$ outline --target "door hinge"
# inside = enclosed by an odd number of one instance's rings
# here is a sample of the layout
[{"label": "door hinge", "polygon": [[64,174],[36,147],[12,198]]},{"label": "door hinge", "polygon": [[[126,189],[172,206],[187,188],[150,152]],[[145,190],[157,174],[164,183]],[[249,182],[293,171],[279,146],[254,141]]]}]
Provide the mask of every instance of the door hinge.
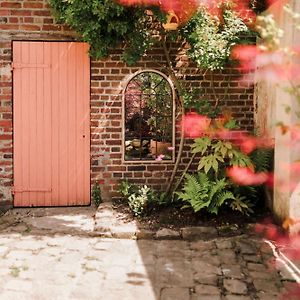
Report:
[{"label": "door hinge", "polygon": [[25,63],[16,63],[12,62],[11,65],[11,70],[17,69],[28,68],[49,68],[52,66],[49,64],[41,64]]},{"label": "door hinge", "polygon": [[16,193],[33,192],[52,192],[52,189],[46,188],[20,188],[16,189],[14,186],[12,189],[12,194],[14,195]]}]

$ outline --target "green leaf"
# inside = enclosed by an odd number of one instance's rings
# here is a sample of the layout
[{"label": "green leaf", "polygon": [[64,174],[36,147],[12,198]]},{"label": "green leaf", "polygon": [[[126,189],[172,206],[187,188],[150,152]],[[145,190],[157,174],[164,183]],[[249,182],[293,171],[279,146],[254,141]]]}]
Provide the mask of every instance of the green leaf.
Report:
[{"label": "green leaf", "polygon": [[203,138],[199,138],[195,139],[194,144],[191,145],[192,151],[192,153],[201,153],[202,155],[206,152],[208,148],[211,144],[211,139],[207,137],[201,137]]}]

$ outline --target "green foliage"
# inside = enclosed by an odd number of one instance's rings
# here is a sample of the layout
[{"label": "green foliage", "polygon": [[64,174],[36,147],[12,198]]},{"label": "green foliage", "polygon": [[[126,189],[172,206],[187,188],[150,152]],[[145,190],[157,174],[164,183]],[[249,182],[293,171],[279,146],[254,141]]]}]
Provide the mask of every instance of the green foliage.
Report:
[{"label": "green foliage", "polygon": [[101,192],[100,186],[97,182],[96,185],[95,183],[92,189],[92,198],[94,202],[97,207],[102,203]]},{"label": "green foliage", "polygon": [[182,201],[188,202],[195,212],[205,209],[210,213],[218,214],[219,209],[226,201],[235,199],[234,194],[228,190],[228,182],[225,178],[218,180],[211,180],[208,175],[203,172],[199,172],[195,175],[186,174],[185,179],[186,177],[182,191],[176,193]]},{"label": "green foliage", "polygon": [[133,193],[136,188],[131,184],[127,181],[122,181],[119,188],[119,192],[125,197],[127,198]]},{"label": "green foliage", "polygon": [[167,202],[167,198],[165,193],[160,194],[156,192],[151,188],[146,185],[139,186],[137,185],[131,184],[126,181],[122,181],[119,190],[122,195],[127,199],[129,207],[135,216],[141,216],[145,214],[149,210],[150,206],[155,205],[163,205]]},{"label": "green foliage", "polygon": [[201,93],[199,89],[194,89],[187,92],[186,92],[182,95],[183,99],[184,107],[187,109],[194,109],[196,113],[207,116],[210,118],[215,118],[220,114],[221,110],[217,107],[213,107],[212,103],[210,100],[204,99],[201,98]]},{"label": "green foliage", "polygon": [[[90,54],[94,57],[100,59],[106,57],[111,49],[123,49],[122,57],[125,62],[130,65],[136,63],[145,52],[148,49],[156,42],[160,42],[162,35],[167,35],[170,41],[187,40],[191,46],[190,57],[196,61],[199,67],[212,70],[222,68],[229,58],[230,48],[236,43],[240,41],[240,34],[248,34],[248,28],[238,16],[228,8],[224,13],[224,24],[217,20],[203,9],[192,19],[188,23],[182,30],[174,32],[167,32],[162,29],[161,24],[165,22],[167,16],[158,7],[152,6],[148,7],[144,6],[123,6],[112,0],[49,0],[57,21],[66,24],[79,33],[82,40],[90,44]],[[152,16],[146,13],[147,9],[152,11]]]},{"label": "green foliage", "polygon": [[152,43],[152,39],[148,29],[149,21],[142,7],[125,7],[118,4],[114,1],[108,0],[68,0],[64,1],[58,0],[49,0],[54,11],[57,21],[67,24],[81,35],[83,41],[88,42],[91,46],[90,53],[93,57],[98,58],[106,57],[109,53],[109,49],[124,46],[123,58],[129,64],[134,64]]},{"label": "green foliage", "polygon": [[235,211],[238,211],[243,214],[248,216],[250,214],[254,213],[253,209],[254,205],[251,201],[244,196],[239,196],[235,198],[230,204],[231,209]]},{"label": "green foliage", "polygon": [[[223,192],[224,202],[220,197],[220,206],[228,200],[231,200],[228,205],[232,210],[241,212],[243,214],[248,215],[254,211],[252,209],[257,200],[258,195],[260,195],[258,188],[249,186],[243,187],[232,184],[227,180],[226,173],[226,168],[229,166],[247,167],[254,168],[255,165],[251,158],[239,150],[239,148],[230,142],[225,140],[210,139],[212,138],[206,136],[195,139],[195,140],[191,147],[192,149],[192,153],[198,153],[202,156],[199,161],[198,168],[201,172],[197,174],[206,174],[198,177],[187,175],[185,183],[184,182],[183,192],[179,193],[181,199],[185,201],[189,201],[196,212],[203,207],[210,207],[206,210],[210,212],[218,213],[218,205],[213,206],[213,208],[208,206],[210,200],[206,199],[205,186],[209,184],[214,194],[215,188],[220,192]],[[267,153],[266,155],[256,159],[260,162],[261,167],[259,170],[267,165]],[[204,192],[200,190],[199,186],[201,186]],[[259,154],[257,153],[252,156],[259,156]],[[214,180],[210,180],[209,178],[214,178]],[[201,197],[198,193],[203,195]]]},{"label": "green foliage", "polygon": [[143,215],[148,205],[155,200],[155,195],[154,191],[150,188],[148,186],[144,185],[144,186],[139,187],[136,192],[131,194],[128,198],[128,202],[130,209],[131,209],[135,216],[139,216]]},{"label": "green foliage", "polygon": [[192,150],[192,153],[200,153],[201,155],[198,166],[198,170],[203,170],[206,174],[210,172],[211,168],[217,175],[220,169],[224,169],[227,165],[232,166],[249,167],[253,167],[253,165],[250,158],[242,152],[235,146],[231,142],[219,140],[213,140],[208,137],[200,137],[202,138],[197,138],[191,146]]},{"label": "green foliage", "polygon": [[258,172],[269,172],[273,170],[273,149],[255,149],[250,155],[250,157],[255,167],[255,171]]},{"label": "green foliage", "polygon": [[191,46],[189,53],[189,56],[197,63],[200,68],[212,70],[223,69],[225,64],[229,61],[232,46],[242,42],[243,36],[249,36],[252,34],[241,18],[239,18],[235,12],[228,8],[223,11],[223,21],[210,14],[209,14],[207,10],[202,9],[194,16],[183,30],[184,35]]},{"label": "green foliage", "polygon": [[238,129],[240,128],[238,124],[237,125],[237,120],[232,118],[230,119],[224,124],[224,128],[230,130]]}]

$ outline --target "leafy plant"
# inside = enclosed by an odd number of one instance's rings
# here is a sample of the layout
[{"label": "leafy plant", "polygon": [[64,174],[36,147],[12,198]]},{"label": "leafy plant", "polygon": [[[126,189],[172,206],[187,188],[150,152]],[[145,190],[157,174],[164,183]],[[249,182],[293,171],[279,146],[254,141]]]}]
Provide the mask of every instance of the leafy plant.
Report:
[{"label": "leafy plant", "polygon": [[[129,64],[135,63],[145,51],[152,44],[153,40],[148,29],[149,24],[149,20],[143,7],[126,7],[119,4],[114,1],[108,0],[73,0],[69,1],[53,0],[49,0],[54,11],[57,21],[66,23],[73,29],[80,33],[83,41],[87,42],[91,45],[90,52],[93,57],[97,58],[101,58],[105,57],[109,54],[109,50],[113,48],[117,48],[124,45],[123,59]],[[162,18],[162,13],[157,9],[152,9],[158,18]]]},{"label": "leafy plant", "polygon": [[134,214],[135,216],[139,216],[143,215],[148,205],[152,202],[153,202],[155,198],[155,194],[153,190],[149,187],[146,185],[142,185],[144,186],[139,187],[136,193],[132,193],[128,198],[128,203],[130,208]]},{"label": "leafy plant", "polygon": [[231,200],[235,200],[234,194],[230,191],[228,189],[229,182],[225,178],[221,179],[211,180],[207,174],[203,172],[198,172],[196,175],[186,174],[183,188],[181,192],[176,192],[176,193],[182,201],[188,202],[195,212],[205,209],[210,213],[218,214],[219,209],[226,201]]},{"label": "leafy plant", "polygon": [[101,191],[99,183],[98,183],[94,184],[94,185],[92,189],[92,198],[97,208],[102,202]]},{"label": "leafy plant", "polygon": [[235,197],[235,198],[230,204],[231,209],[235,211],[238,211],[243,214],[248,216],[251,212],[251,214],[255,212],[253,210],[252,208],[254,207],[254,203],[253,203],[248,199],[244,196],[237,196],[239,197]]},{"label": "leafy plant", "polygon": [[[116,48],[123,49],[122,57],[124,61],[131,65],[137,62],[141,57],[152,45],[160,40],[159,35],[168,35],[170,40],[177,40],[188,41],[191,46],[190,52],[190,57],[196,61],[199,67],[212,70],[223,68],[224,64],[229,60],[231,46],[240,41],[242,36],[249,33],[247,26],[237,14],[228,7],[224,10],[223,17],[218,20],[208,13],[206,9],[202,9],[180,30],[170,33],[163,30],[161,24],[166,21],[166,13],[157,6],[144,2],[140,5],[128,6],[123,6],[116,1],[106,0],[69,0],[65,1],[57,0],[49,0],[57,21],[67,24],[81,35],[83,41],[87,42],[91,45],[90,52],[93,57],[100,58],[106,57],[112,49]],[[224,24],[220,21],[224,18]],[[150,9],[152,13],[149,14]]]},{"label": "leafy plant", "polygon": [[231,48],[236,44],[242,42],[244,36],[249,36],[252,34],[242,19],[238,17],[236,13],[228,7],[223,12],[223,16],[219,18],[210,14],[206,9],[200,9],[198,13],[194,16],[183,30],[191,47],[189,55],[201,68],[210,70],[223,69],[224,65],[229,61]]},{"label": "leafy plant", "polygon": [[201,154],[198,166],[198,170],[203,170],[206,174],[213,170],[217,177],[219,172],[221,168],[224,169],[227,165],[232,166],[249,167],[253,167],[253,165],[250,158],[229,141],[218,140],[214,140],[207,136],[195,139],[194,144],[191,145],[192,153],[198,154],[197,153]]},{"label": "leafy plant", "polygon": [[135,216],[140,216],[146,213],[147,209],[149,208],[150,204],[157,203],[159,203],[160,200],[163,201],[163,197],[162,195],[159,199],[157,193],[151,188],[146,185],[139,186],[132,184],[128,183],[128,181],[122,181],[119,190],[122,195],[127,199],[129,207]]},{"label": "leafy plant", "polygon": [[122,181],[119,188],[119,192],[125,197],[128,198],[134,191],[136,189],[135,186],[131,184],[127,181]]},{"label": "leafy plant", "polygon": [[203,99],[201,96],[200,90],[198,89],[194,89],[189,91],[188,91],[183,94],[183,99],[184,107],[187,109],[191,109],[195,110],[195,112],[201,115],[205,115],[209,117],[210,118],[215,118],[220,114],[221,110],[217,107],[213,107],[211,100]]}]

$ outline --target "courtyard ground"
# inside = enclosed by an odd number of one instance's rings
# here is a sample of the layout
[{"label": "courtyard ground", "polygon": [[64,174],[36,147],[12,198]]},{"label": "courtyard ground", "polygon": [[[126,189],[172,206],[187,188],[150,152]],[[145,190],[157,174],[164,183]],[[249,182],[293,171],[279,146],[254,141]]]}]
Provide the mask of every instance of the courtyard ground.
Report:
[{"label": "courtyard ground", "polygon": [[288,283],[294,285],[284,271],[280,274],[276,269],[272,250],[267,243],[253,232],[236,234],[232,236],[209,236],[186,239],[167,232],[148,239],[108,238],[95,230],[95,211],[92,207],[78,208],[14,209],[0,217],[0,299],[22,300],[53,299],[61,300],[65,299],[136,300],[221,300],[280,299],[280,295],[286,291]]}]

